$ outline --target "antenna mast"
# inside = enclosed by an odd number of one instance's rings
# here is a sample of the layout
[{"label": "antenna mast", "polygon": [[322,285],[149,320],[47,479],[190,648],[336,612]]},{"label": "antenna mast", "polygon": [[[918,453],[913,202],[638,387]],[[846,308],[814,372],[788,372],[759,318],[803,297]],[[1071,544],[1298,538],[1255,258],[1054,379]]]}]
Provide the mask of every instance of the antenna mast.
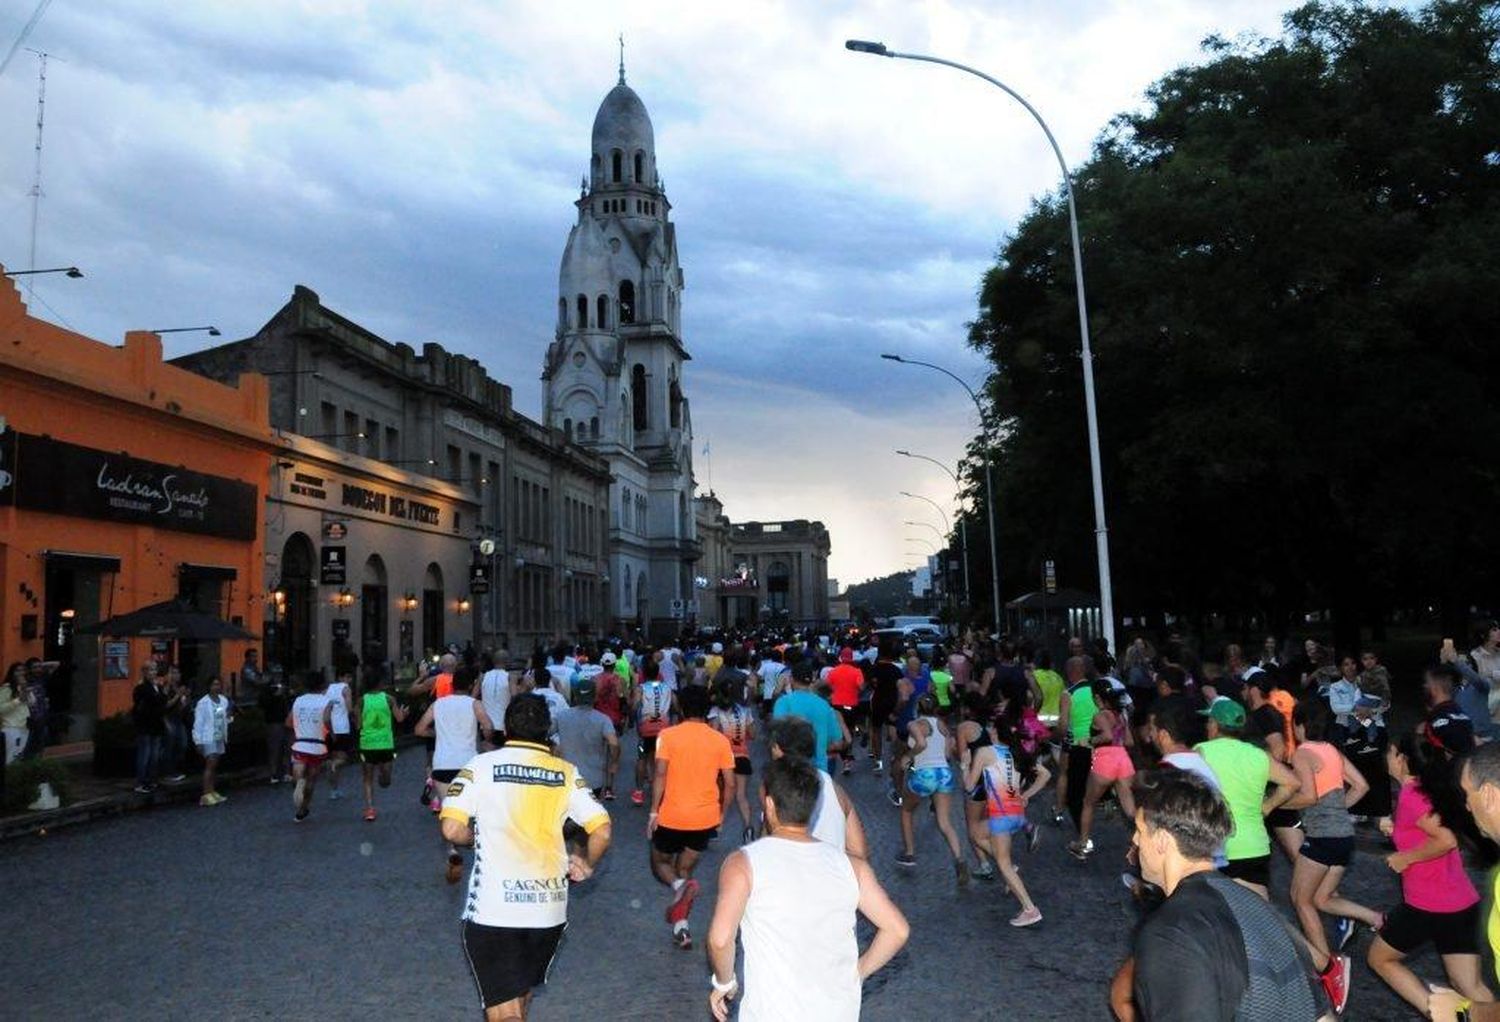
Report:
[{"label": "antenna mast", "polygon": [[[32,201],[30,232],[30,245],[28,269],[35,269],[37,244],[39,210],[40,200],[42,196],[42,165],[45,98],[47,66],[50,54],[44,51],[28,48],[29,52],[37,53],[39,62],[34,181],[30,193]],[[28,294],[34,294],[34,277],[28,280]]]}]

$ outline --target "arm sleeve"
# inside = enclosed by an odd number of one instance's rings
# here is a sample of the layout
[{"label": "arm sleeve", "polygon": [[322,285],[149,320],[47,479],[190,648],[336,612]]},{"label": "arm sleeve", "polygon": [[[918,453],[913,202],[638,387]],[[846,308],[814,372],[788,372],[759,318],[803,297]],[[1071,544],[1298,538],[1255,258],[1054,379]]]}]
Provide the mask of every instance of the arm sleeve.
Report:
[{"label": "arm sleeve", "polygon": [[591,834],[610,822],[607,812],[593,796],[587,786],[587,782],[574,771],[570,770],[569,780],[571,784],[566,811],[567,817],[584,830],[587,834]]},{"label": "arm sleeve", "polygon": [[444,793],[440,818],[453,820],[463,823],[468,823],[474,818],[476,807],[476,791],[472,763],[459,771]]}]

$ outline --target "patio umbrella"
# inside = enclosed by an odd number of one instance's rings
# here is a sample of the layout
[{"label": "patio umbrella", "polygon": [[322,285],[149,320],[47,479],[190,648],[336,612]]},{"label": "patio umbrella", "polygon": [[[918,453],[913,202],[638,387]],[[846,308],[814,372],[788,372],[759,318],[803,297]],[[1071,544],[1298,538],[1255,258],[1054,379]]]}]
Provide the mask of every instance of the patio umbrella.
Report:
[{"label": "patio umbrella", "polygon": [[187,640],[253,640],[257,637],[240,626],[199,610],[184,601],[170,600],[148,606],[78,629],[78,633],[95,633],[114,638],[136,637]]}]

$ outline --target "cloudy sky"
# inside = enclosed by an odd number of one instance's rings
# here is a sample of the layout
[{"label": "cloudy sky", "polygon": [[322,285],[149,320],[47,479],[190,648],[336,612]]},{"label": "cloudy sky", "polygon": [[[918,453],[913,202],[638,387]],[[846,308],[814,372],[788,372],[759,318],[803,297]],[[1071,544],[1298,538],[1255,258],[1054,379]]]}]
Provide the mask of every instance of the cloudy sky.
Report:
[{"label": "cloudy sky", "polygon": [[[908,566],[929,530],[901,524],[937,516],[897,491],[921,492],[951,507],[951,482],[936,468],[893,455],[901,447],[953,462],[976,423],[968,398],[943,376],[878,360],[884,350],[941,363],[977,384],[985,369],[963,343],[982,271],[1031,199],[1060,180],[1044,138],[1019,106],[979,81],[946,69],[846,53],[841,42],[852,35],[974,64],[1023,91],[1047,116],[1070,162],[1079,162],[1113,114],[1139,104],[1144,88],[1170,68],[1195,59],[1203,36],[1275,33],[1287,0],[872,0],[860,2],[462,2],[437,5],[397,0],[272,0],[181,3],[55,0],[27,44],[51,52],[37,265],[79,264],[86,279],[41,278],[33,312],[112,343],[127,329],[216,323],[228,338],[253,333],[303,282],[334,309],[393,341],[434,342],[481,359],[529,415],[539,414],[541,360],[553,327],[558,269],[598,102],[615,81],[616,33],[626,32],[628,77],[654,118],[660,172],[673,203],[688,286],[683,315],[695,431],[712,445],[712,483],[734,519],[822,518],[833,534],[831,574],[848,583]],[[22,51],[0,79],[0,264],[28,264],[37,60]],[[21,31],[35,0],[0,5],[0,57]],[[191,334],[168,346],[176,355],[206,342]]]}]

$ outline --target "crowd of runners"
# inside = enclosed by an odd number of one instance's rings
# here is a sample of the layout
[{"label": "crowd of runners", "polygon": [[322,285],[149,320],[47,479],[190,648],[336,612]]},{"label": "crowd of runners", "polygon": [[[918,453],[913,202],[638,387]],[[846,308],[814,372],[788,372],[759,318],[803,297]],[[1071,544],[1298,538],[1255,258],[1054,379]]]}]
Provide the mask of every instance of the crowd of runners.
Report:
[{"label": "crowd of runners", "polygon": [[[659,646],[562,644],[521,666],[487,654],[446,654],[399,696],[378,680],[356,693],[349,676],[327,685],[314,676],[290,708],[295,820],[307,820],[320,775],[340,798],[339,770],[359,760],[366,822],[376,822],[378,793],[390,784],[398,726],[424,702],[413,731],[426,740],[428,767],[421,803],[439,819],[446,880],[457,885],[469,870],[463,946],[489,1018],[524,1018],[532,991],[544,982],[566,920],[568,886],[589,878],[618,825],[644,827],[668,940],[693,949],[701,856],[713,841],[725,850],[706,933],[711,1011],[722,1020],[738,998],[740,1019],[858,1017],[861,982],[905,944],[908,923],[878,882],[862,819],[839,779],[858,769],[881,777],[902,835],[896,869],[918,870],[916,830],[935,829],[957,886],[996,882],[1017,899],[1011,927],[1037,928],[1053,892],[1027,889],[1017,852],[1070,856],[1075,868],[1117,870],[1141,910],[1132,949],[1109,985],[1109,1005],[1118,1019],[1316,1019],[1343,1015],[1350,997],[1351,955],[1363,939],[1369,967],[1424,1018],[1500,1019],[1481,967],[1481,940],[1500,943],[1500,913],[1485,919],[1462,853],[1500,830],[1500,743],[1492,744],[1492,705],[1500,701],[1500,628],[1465,657],[1446,641],[1423,676],[1424,713],[1414,728],[1395,729],[1390,675],[1372,651],[1336,657],[1315,642],[1286,650],[1269,640],[1254,656],[1231,644],[1217,663],[1203,663],[1175,636],[1159,651],[1137,638],[1118,660],[1101,644],[1074,638],[1059,665],[1044,649],[976,636],[920,653],[860,636],[717,635]],[[1365,906],[1341,894],[1342,879],[1354,867],[1399,875],[1399,901]],[[1098,829],[1122,824],[1130,838],[1125,862],[1098,863]],[[1417,976],[1404,959],[1430,943],[1441,957],[1443,976]],[[635,745],[634,774],[615,796],[623,742]],[[855,942],[856,913],[876,928],[862,953]],[[1274,857],[1290,863],[1286,890],[1273,888]],[[1354,855],[1360,829],[1385,859]],[[744,946],[744,985],[735,975],[736,942]],[[1030,806],[1050,790],[1046,812]]]}]

